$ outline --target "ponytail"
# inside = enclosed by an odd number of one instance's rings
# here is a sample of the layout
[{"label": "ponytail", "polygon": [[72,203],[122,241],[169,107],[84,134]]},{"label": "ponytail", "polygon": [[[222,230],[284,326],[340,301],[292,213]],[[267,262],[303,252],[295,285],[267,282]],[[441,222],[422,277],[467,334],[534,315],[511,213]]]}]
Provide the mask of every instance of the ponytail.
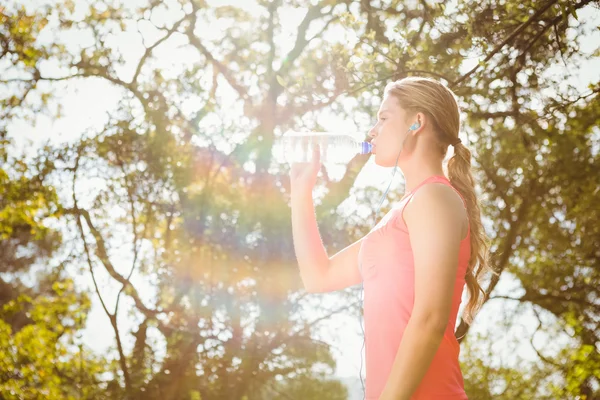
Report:
[{"label": "ponytail", "polygon": [[468,265],[465,276],[469,299],[463,313],[462,319],[470,326],[474,317],[485,301],[486,294],[479,282],[482,274],[487,271],[497,275],[499,274],[490,267],[489,260],[490,241],[486,234],[482,223],[479,203],[475,191],[475,183],[471,170],[471,151],[465,146],[459,143],[454,146],[454,154],[448,162],[448,173],[450,182],[461,194],[465,199],[470,226],[470,237],[471,251]]}]

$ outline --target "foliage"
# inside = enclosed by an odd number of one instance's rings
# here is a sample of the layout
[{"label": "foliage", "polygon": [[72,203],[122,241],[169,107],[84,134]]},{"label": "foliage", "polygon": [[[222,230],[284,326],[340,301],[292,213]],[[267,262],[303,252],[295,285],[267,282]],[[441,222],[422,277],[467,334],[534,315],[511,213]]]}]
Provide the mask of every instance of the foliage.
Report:
[{"label": "foliage", "polygon": [[[183,399],[344,398],[348,391],[337,382],[326,379],[336,365],[328,348],[314,337],[321,318],[311,321],[300,315],[311,297],[302,292],[291,240],[288,170],[270,157],[273,143],[287,127],[319,129],[318,117],[326,111],[353,122],[365,132],[388,81],[412,75],[435,76],[455,91],[465,115],[461,135],[473,153],[484,213],[493,239],[492,263],[501,276],[516,277],[523,291],[519,298],[495,293],[499,280],[493,277],[485,288],[490,298],[526,306],[534,313],[540,331],[569,341],[552,355],[533,346],[540,359],[526,368],[493,366],[494,352],[482,357],[490,338],[472,334],[462,344],[465,385],[470,398],[598,398],[598,277],[599,241],[597,190],[599,83],[594,81],[585,91],[568,83],[584,60],[599,55],[583,53],[574,37],[586,34],[577,19],[599,3],[591,1],[457,2],[454,8],[443,2],[264,0],[217,7],[201,0],[154,2],[134,5],[108,1],[57,2],[40,8],[22,8],[14,1],[0,9],[0,134],[4,164],[0,170],[0,294],[2,342],[0,384],[6,397]],[[40,113],[60,118],[64,88],[98,80],[119,91],[120,97],[103,125],[82,133],[76,142],[45,146],[31,159],[13,153],[7,138],[18,133],[10,123],[25,119],[34,123]],[[329,255],[361,237],[372,224],[371,218],[351,222],[338,214],[367,158],[359,155],[349,163],[342,180],[332,182],[324,169],[317,210],[321,234]],[[102,358],[72,343],[85,322],[92,297],[100,303],[115,344]],[[327,313],[354,312],[341,292],[342,306]],[[84,277],[90,282],[90,291],[75,289]],[[34,285],[22,278],[37,268]],[[64,259],[57,254],[66,247],[74,250]],[[461,322],[456,336],[470,332]],[[136,36],[136,52],[126,45]],[[392,192],[391,203],[401,196]]]}]

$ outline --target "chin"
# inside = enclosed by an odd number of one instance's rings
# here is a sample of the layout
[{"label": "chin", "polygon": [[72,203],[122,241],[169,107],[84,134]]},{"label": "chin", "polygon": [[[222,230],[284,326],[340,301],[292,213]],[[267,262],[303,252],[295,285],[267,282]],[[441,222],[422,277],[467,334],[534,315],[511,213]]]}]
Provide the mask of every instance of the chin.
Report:
[{"label": "chin", "polygon": [[[396,165],[396,158],[387,160],[383,160],[375,158],[375,164],[382,167],[389,168],[394,168]],[[398,160],[398,164],[397,166],[399,170],[400,168],[400,163]]]},{"label": "chin", "polygon": [[394,165],[395,159],[393,160],[382,159],[382,158],[377,156],[377,153],[375,156],[375,164],[382,167],[393,167]]}]

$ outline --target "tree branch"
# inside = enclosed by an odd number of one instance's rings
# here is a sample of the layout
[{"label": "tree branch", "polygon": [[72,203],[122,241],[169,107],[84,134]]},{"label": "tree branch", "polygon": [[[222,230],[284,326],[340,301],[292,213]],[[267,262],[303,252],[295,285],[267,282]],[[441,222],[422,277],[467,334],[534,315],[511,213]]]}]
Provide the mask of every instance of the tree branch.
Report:
[{"label": "tree branch", "polygon": [[235,79],[232,72],[221,62],[214,58],[210,51],[205,47],[197,36],[193,32],[197,19],[194,11],[192,19],[186,33],[192,46],[193,46],[202,53],[223,76],[234,90],[239,94],[242,99],[249,100],[249,96],[246,89]]},{"label": "tree branch", "polygon": [[[560,14],[554,18],[550,21],[546,23],[542,30],[530,41],[528,46],[523,50],[522,49],[521,55],[525,54],[549,28],[553,27],[555,31],[557,43],[560,51],[562,60],[566,64],[562,50],[562,47],[560,41],[559,33],[557,29],[557,25],[560,20],[564,18],[564,14]],[[571,7],[573,10],[577,10],[583,7],[594,0],[584,0]],[[567,11],[568,14],[571,11]]]},{"label": "tree branch", "polygon": [[298,27],[298,32],[294,46],[286,56],[281,67],[276,73],[285,74],[292,64],[299,56],[308,43],[306,37],[306,33],[311,22],[321,15],[319,5],[314,5],[309,8],[304,18]]},{"label": "tree branch", "polygon": [[[596,312],[600,313],[600,305],[572,295],[572,293],[567,292],[563,292],[559,295],[551,293],[544,294],[540,293],[528,293],[523,296],[521,300],[531,302],[547,309],[549,309],[542,304],[540,304],[540,301],[547,301],[553,304],[557,302],[568,303],[574,303],[579,305],[584,308],[590,308]],[[588,290],[577,291],[577,294],[581,294],[586,295],[591,291]]]},{"label": "tree branch", "polygon": [[[100,292],[95,276],[92,263],[89,249],[86,238],[84,233],[82,224],[78,213],[74,213],[81,235],[84,247],[84,251],[87,256],[88,265],[96,293],[98,296],[101,304],[107,316],[110,318],[112,315],[109,311]],[[77,171],[79,166],[79,162],[83,145],[81,145],[78,150],[74,168],[73,167],[73,172],[72,189],[74,206],[73,210],[79,210],[76,194],[75,187],[76,187]]]},{"label": "tree branch", "polygon": [[152,45],[149,47],[147,47],[137,66],[133,77],[131,81],[131,84],[135,83],[146,60],[151,54],[154,49],[169,38],[179,27],[185,20],[189,18],[189,15],[185,15],[184,17],[176,22],[171,29],[167,30],[167,32],[165,36],[158,40]]},{"label": "tree branch", "polygon": [[[488,61],[504,47],[508,43],[512,40],[527,28],[531,24],[536,20],[547,10],[552,6],[558,2],[558,0],[550,0],[526,21],[520,25],[517,29],[498,45],[493,49],[491,53],[487,55],[481,63],[484,63]],[[479,62],[475,67],[458,79],[456,81],[452,82],[452,86],[456,86],[464,81],[478,69],[481,66]]]},{"label": "tree branch", "polygon": [[[129,283],[135,268],[138,257],[139,252],[138,243],[137,224],[135,214],[135,202],[132,195],[131,191],[131,187],[127,178],[127,173],[124,167],[124,163],[119,159],[119,156],[117,152],[117,157],[119,165],[124,176],[125,183],[132,219],[133,243],[133,251],[134,255],[131,268],[126,279]],[[117,297],[116,301],[114,314],[117,315],[119,305],[120,297],[126,286],[124,284],[119,291]],[[144,237],[147,229],[147,224],[144,224],[144,230],[141,237]]]},{"label": "tree branch", "polygon": [[125,287],[130,287],[130,294],[139,310],[148,318],[152,318],[160,313],[158,311],[150,309],[145,306],[131,282],[117,272],[109,258],[102,236],[93,223],[90,216],[89,211],[76,207],[63,209],[64,213],[78,216],[83,216],[91,232],[95,239],[97,246],[96,252],[98,257],[107,271],[111,276]]},{"label": "tree branch", "polygon": [[537,325],[536,329],[530,338],[530,344],[538,356],[541,360],[558,368],[564,371],[564,366],[561,365],[553,361],[542,355],[539,351],[535,346],[533,342],[534,338],[536,334],[542,326],[542,322],[539,314],[534,305],[532,309],[538,321],[538,325]]},{"label": "tree branch", "polygon": [[269,51],[267,59],[267,76],[273,76],[273,65],[275,57],[275,53],[276,47],[274,41],[275,15],[280,4],[282,0],[277,0],[275,1],[271,1],[268,6],[269,17],[268,20],[267,38],[269,45]]},{"label": "tree branch", "polygon": [[119,360],[123,373],[125,385],[125,390],[130,393],[131,388],[128,369],[120,338],[120,334],[116,322],[116,314],[111,314],[108,309],[101,295],[95,276],[91,259],[90,252],[88,247],[80,217],[79,208],[77,204],[76,187],[77,173],[82,152],[85,146],[86,145],[82,142],[78,148],[77,156],[73,173],[72,187],[75,215],[76,219],[84,245],[84,249],[87,257],[89,269],[91,274],[95,290],[100,300],[102,306],[110,321],[115,333],[119,355]]},{"label": "tree branch", "polygon": [[59,81],[71,79],[77,77],[81,77],[86,76],[82,73],[72,75],[63,77],[43,77],[39,76],[36,80],[35,76],[29,79],[15,78],[4,80],[0,80],[0,83],[23,82],[29,82],[38,80],[51,81]]},{"label": "tree branch", "polygon": [[[423,11],[422,20],[418,31],[413,37],[409,44],[409,48],[414,48],[417,41],[421,36],[424,28],[426,24],[429,20],[430,10],[426,0],[420,0],[420,2],[423,6],[424,10]],[[408,52],[404,54],[408,55]]]}]

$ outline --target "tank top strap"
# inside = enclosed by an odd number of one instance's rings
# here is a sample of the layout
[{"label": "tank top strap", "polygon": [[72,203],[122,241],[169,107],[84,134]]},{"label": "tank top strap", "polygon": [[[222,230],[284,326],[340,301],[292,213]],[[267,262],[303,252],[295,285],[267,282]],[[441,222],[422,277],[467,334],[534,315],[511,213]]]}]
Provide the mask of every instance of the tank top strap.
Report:
[{"label": "tank top strap", "polygon": [[406,205],[410,200],[419,189],[423,186],[428,183],[435,182],[445,183],[449,183],[449,182],[445,177],[438,175],[434,175],[427,178],[416,186],[413,190],[406,193],[403,199]]},{"label": "tank top strap", "polygon": [[460,191],[455,188],[450,182],[449,180],[444,178],[444,180],[448,186],[454,190],[458,195],[461,198],[464,208],[467,209],[467,205],[466,201]]}]

